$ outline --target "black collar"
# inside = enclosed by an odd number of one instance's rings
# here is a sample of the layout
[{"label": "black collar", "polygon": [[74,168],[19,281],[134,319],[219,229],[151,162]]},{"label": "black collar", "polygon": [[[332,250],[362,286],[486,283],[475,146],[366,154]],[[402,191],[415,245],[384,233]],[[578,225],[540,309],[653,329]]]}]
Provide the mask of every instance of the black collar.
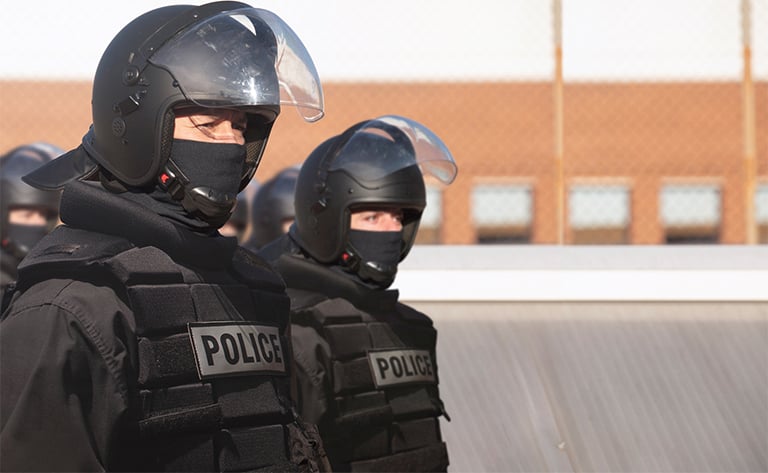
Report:
[{"label": "black collar", "polygon": [[284,280],[288,288],[314,292],[319,293],[329,298],[341,298],[345,299],[357,307],[364,310],[390,310],[398,303],[399,291],[394,289],[386,290],[373,288],[358,280],[354,275],[346,274],[340,269],[336,270],[333,266],[323,265],[303,255],[299,248],[287,234],[272,244],[271,251],[278,250],[279,254],[273,254],[274,258],[269,258]]},{"label": "black collar", "polygon": [[225,268],[231,263],[233,255],[237,247],[237,239],[233,237],[224,237],[216,233],[210,234],[194,232],[174,223],[169,219],[159,215],[148,208],[119,194],[113,194],[102,188],[98,183],[75,181],[65,187],[62,194],[60,208],[60,215],[63,222],[72,227],[122,237],[139,247],[154,246],[166,252],[175,260],[186,265],[215,269]]}]

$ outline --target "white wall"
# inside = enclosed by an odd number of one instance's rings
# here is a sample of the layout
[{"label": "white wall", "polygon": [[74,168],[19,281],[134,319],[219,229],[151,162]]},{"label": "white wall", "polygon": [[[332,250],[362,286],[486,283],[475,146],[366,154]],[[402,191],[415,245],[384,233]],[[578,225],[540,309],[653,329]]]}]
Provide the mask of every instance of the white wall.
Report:
[{"label": "white wall", "polygon": [[708,245],[684,246],[568,246],[522,245],[450,246],[416,245],[401,266],[393,288],[398,288],[404,301],[768,301],[768,246],[720,246]]}]

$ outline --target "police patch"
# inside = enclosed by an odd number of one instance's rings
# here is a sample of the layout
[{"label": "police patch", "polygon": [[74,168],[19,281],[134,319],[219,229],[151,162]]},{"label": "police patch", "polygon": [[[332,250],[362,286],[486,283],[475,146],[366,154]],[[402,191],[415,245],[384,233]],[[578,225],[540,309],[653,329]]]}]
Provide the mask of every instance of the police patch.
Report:
[{"label": "police patch", "polygon": [[249,373],[286,373],[285,354],[277,327],[260,325],[244,322],[196,322],[188,324],[188,330],[195,355],[198,374],[201,380],[217,377],[239,375]]},{"label": "police patch", "polygon": [[434,363],[428,350],[418,350],[400,349],[402,350],[368,351],[368,358],[375,386],[379,388],[394,385],[412,383],[436,383]]}]

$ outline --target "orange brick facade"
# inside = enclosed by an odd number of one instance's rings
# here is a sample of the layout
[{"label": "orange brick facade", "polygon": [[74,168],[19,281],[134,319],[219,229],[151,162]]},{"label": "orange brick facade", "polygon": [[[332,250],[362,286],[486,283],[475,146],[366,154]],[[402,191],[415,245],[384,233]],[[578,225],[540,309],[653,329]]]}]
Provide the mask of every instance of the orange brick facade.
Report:
[{"label": "orange brick facade", "polygon": [[[739,82],[681,83],[566,83],[563,92],[563,188],[582,182],[622,183],[629,187],[631,220],[626,243],[663,244],[665,234],[659,219],[659,192],[662,185],[671,182],[717,183],[721,191],[720,243],[735,244],[747,242],[746,196],[748,168],[745,158],[742,86]],[[456,182],[443,193],[443,225],[437,241],[448,244],[474,244],[478,233],[472,222],[472,187],[479,182],[528,182],[534,194],[530,242],[547,244],[560,242],[558,216],[559,177],[555,157],[556,149],[554,91],[552,83],[334,83],[325,85],[326,117],[316,124],[305,124],[292,109],[286,108],[276,124],[257,178],[263,182],[284,166],[300,163],[317,144],[358,121],[386,114],[400,114],[421,121],[443,138],[461,168]],[[0,150],[36,140],[47,140],[66,149],[76,146],[90,123],[90,84],[86,82],[16,82],[0,81],[0,99],[6,120],[0,131]],[[758,180],[768,178],[768,82],[755,84],[756,172]],[[564,243],[575,243],[574,233],[564,223]]]}]

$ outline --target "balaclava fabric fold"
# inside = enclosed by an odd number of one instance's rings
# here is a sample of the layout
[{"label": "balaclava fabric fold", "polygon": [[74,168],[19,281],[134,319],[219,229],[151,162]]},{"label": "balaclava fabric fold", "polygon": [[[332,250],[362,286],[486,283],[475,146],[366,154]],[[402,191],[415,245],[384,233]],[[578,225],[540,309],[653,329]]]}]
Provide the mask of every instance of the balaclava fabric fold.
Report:
[{"label": "balaclava fabric fold", "polygon": [[359,260],[359,264],[356,264],[355,272],[362,281],[384,289],[388,288],[394,281],[401,255],[402,247],[402,231],[374,231],[348,230],[348,245]]}]

